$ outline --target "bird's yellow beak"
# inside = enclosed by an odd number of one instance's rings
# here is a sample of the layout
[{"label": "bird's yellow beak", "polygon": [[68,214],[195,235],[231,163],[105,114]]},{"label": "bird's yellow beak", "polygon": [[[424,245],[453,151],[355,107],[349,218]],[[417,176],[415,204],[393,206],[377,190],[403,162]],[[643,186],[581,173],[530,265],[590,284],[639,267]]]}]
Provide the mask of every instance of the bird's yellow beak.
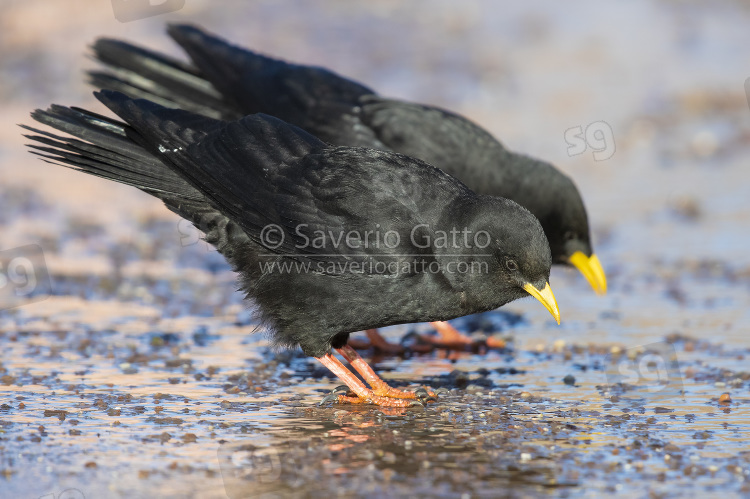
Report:
[{"label": "bird's yellow beak", "polygon": [[557,303],[549,283],[546,283],[544,288],[540,291],[531,284],[527,283],[522,288],[542,303],[545,307],[554,317],[558,325],[560,324],[560,315]]},{"label": "bird's yellow beak", "polygon": [[569,262],[581,272],[598,295],[606,295],[607,287],[606,275],[597,256],[593,254],[589,258],[582,251],[577,251],[569,258]]}]

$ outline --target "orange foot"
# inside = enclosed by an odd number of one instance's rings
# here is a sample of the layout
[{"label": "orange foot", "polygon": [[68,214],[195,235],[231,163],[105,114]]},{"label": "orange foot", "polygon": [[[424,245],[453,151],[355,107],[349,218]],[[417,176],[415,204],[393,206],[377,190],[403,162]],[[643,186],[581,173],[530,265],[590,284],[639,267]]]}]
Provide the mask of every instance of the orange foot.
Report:
[{"label": "orange foot", "polygon": [[368,388],[350,371],[337,359],[329,353],[317,359],[333,373],[345,383],[349,391],[353,392],[353,397],[343,393],[342,386],[336,389],[321,401],[321,405],[332,400],[339,403],[365,403],[388,407],[409,407],[437,401],[435,393],[424,389],[420,389],[413,392],[401,390],[391,387],[377,375],[367,363],[357,353],[354,349],[346,345],[337,350],[362,376],[372,388]]},{"label": "orange foot", "polygon": [[398,344],[390,343],[381,335],[377,329],[369,329],[364,332],[366,332],[369,341],[350,339],[347,343],[356,350],[366,350],[372,348],[376,353],[395,355],[404,355],[410,353],[431,353],[436,347],[428,343],[413,345],[408,347]]},{"label": "orange foot", "polygon": [[387,353],[398,354],[402,354],[406,351],[405,347],[399,344],[394,344],[389,342],[379,333],[377,329],[369,329],[365,331],[372,347],[377,350]]},{"label": "orange foot", "polygon": [[463,349],[469,346],[473,345],[474,341],[469,337],[460,332],[447,322],[443,321],[438,321],[429,323],[435,328],[438,333],[439,337],[438,339],[427,337],[422,338],[428,338],[430,342],[436,345],[447,348]]},{"label": "orange foot", "polygon": [[431,323],[438,333],[439,338],[424,336],[420,336],[420,339],[429,342],[434,346],[453,350],[472,351],[483,351],[487,349],[503,349],[507,346],[504,340],[494,337],[490,337],[485,340],[474,340],[460,332],[447,322],[443,321]]},{"label": "orange foot", "polygon": [[[447,322],[443,321],[430,322],[438,334],[439,338],[434,338],[433,336],[419,335],[420,340],[434,347],[439,347],[452,349],[463,350],[474,344],[473,340],[467,336],[461,333]],[[377,350],[388,353],[401,354],[406,350],[404,346],[388,342],[376,329],[369,329],[365,331],[370,341],[370,346]],[[357,343],[357,347],[362,346]]]},{"label": "orange foot", "polygon": [[459,351],[478,351],[482,352],[488,349],[504,349],[507,345],[503,339],[490,337],[485,340],[474,340],[460,332],[447,322],[443,321],[430,322],[438,333],[438,337],[427,335],[417,334],[420,343],[409,347],[388,342],[376,329],[365,330],[370,343],[350,339],[349,345],[356,349],[362,350],[372,348],[378,352],[401,355],[409,351],[417,353],[430,353],[436,348]]}]

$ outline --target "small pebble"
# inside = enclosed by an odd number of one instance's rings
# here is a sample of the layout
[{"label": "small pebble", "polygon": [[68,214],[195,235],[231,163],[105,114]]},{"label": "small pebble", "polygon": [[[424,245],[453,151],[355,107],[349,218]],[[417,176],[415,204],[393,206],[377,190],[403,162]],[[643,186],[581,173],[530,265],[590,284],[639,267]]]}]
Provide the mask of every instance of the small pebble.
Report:
[{"label": "small pebble", "polygon": [[567,385],[572,386],[575,384],[575,377],[572,375],[568,374],[563,378],[563,382]]}]

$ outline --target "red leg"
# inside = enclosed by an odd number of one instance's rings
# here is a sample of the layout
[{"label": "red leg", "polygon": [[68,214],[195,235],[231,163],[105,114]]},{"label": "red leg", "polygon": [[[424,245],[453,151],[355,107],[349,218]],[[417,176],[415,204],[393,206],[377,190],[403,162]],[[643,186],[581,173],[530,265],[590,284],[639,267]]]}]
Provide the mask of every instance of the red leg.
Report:
[{"label": "red leg", "polygon": [[[390,398],[383,396],[376,395],[373,391],[369,389],[336,358],[329,353],[317,359],[335,375],[344,382],[362,403],[371,403],[379,406],[392,407],[408,407],[414,405],[416,402],[398,398]],[[342,395],[338,395],[337,400],[341,403],[353,402],[352,398]]]},{"label": "red leg", "polygon": [[487,347],[491,349],[504,349],[507,347],[507,343],[503,339],[492,336],[489,336],[486,341]]},{"label": "red leg", "polygon": [[468,345],[471,345],[475,342],[470,338],[457,330],[447,322],[443,321],[438,321],[429,323],[436,329],[441,340],[435,341],[435,343],[443,346],[455,346],[464,347]]},{"label": "red leg", "polygon": [[431,352],[435,349],[435,345],[429,343],[413,345],[407,348],[401,345],[388,342],[379,332],[377,329],[369,329],[364,332],[367,334],[369,341],[367,342],[353,338],[349,339],[348,344],[353,348],[357,350],[366,350],[372,348],[377,352],[400,355],[404,354],[408,351],[415,353],[427,353]]},{"label": "red leg", "polygon": [[[420,395],[415,392],[405,391],[391,387],[377,375],[368,363],[352,348],[348,345],[336,350],[363,376],[367,383],[371,386],[375,395],[403,399],[418,399]],[[427,397],[436,397],[433,392],[427,391]]]},{"label": "red leg", "polygon": [[365,332],[373,348],[389,353],[395,353],[397,354],[404,353],[405,349],[402,345],[394,344],[389,342],[379,333],[377,329],[369,329],[365,331]]},{"label": "red leg", "polygon": [[503,349],[507,346],[504,340],[497,338],[489,337],[483,346],[481,341],[477,342],[457,330],[447,322],[443,321],[431,322],[431,324],[435,328],[441,338],[438,341],[432,340],[434,344],[448,348],[463,349],[467,347],[473,347],[484,346],[491,348]]},{"label": "red leg", "polygon": [[[473,345],[474,342],[469,338],[458,331],[447,322],[441,321],[431,323],[438,333],[439,339],[425,335],[419,335],[420,339],[433,346],[438,346],[448,348],[464,349],[468,345]],[[388,353],[394,353],[399,354],[404,352],[405,348],[401,345],[393,344],[389,342],[381,335],[377,329],[368,329],[365,332],[370,342],[370,346],[378,350]],[[355,348],[362,349],[361,343],[349,343]]]},{"label": "red leg", "polygon": [[[420,353],[428,353],[438,348],[462,351],[484,351],[488,348],[493,349],[503,349],[507,346],[504,340],[490,336],[486,341],[475,341],[457,330],[447,322],[443,321],[430,322],[438,333],[438,338],[431,335],[417,335],[422,343],[409,347],[409,351]],[[389,343],[376,329],[369,329],[365,331],[369,339],[369,343],[352,339],[348,343],[353,348],[363,350],[371,347],[380,352],[402,354],[408,349],[400,345]]]}]

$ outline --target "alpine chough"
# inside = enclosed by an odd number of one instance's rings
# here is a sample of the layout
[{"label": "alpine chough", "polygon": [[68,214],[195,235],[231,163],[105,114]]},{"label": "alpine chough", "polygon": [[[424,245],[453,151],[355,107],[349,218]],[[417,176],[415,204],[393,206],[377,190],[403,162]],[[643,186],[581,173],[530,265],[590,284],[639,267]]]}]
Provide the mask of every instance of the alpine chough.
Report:
[{"label": "alpine chough", "polygon": [[[255,114],[233,121],[218,120],[105,90],[94,95],[124,122],[79,109],[55,105],[32,113],[33,119],[71,137],[21,125],[32,132],[30,148],[48,161],[135,187],[162,200],[169,209],[205,230],[206,240],[217,248],[239,275],[240,288],[255,305],[257,317],[276,346],[300,347],[305,354],[315,357],[347,385],[350,395],[336,391],[326,399],[404,407],[434,396],[423,389],[411,393],[388,387],[346,342],[350,332],[402,323],[444,320],[494,309],[516,299],[531,295],[541,301],[559,323],[558,307],[548,283],[552,259],[548,242],[539,221],[527,210],[511,200],[474,193],[457,179],[420,160],[392,151],[329,145],[297,127],[267,115]],[[336,349],[370,385],[368,389],[330,351]]]},{"label": "alpine chough", "polygon": [[292,64],[238,47],[192,26],[170,25],[167,33],[187,52],[192,64],[186,64],[168,57],[118,40],[100,38],[93,46],[94,56],[113,69],[113,73],[94,71],[89,74],[96,87],[123,91],[130,96],[145,97],[172,107],[178,107],[217,118],[232,119],[259,112],[269,114],[295,125],[332,144],[394,150],[425,161],[451,174],[477,193],[503,197],[514,200],[531,211],[540,221],[548,238],[554,264],[572,265],[582,273],[597,293],[604,294],[607,288],[606,277],[598,258],[593,252],[587,215],[580,193],[571,179],[549,163],[510,151],[484,129],[462,117],[439,108],[380,97],[372,89],[319,67]]}]

